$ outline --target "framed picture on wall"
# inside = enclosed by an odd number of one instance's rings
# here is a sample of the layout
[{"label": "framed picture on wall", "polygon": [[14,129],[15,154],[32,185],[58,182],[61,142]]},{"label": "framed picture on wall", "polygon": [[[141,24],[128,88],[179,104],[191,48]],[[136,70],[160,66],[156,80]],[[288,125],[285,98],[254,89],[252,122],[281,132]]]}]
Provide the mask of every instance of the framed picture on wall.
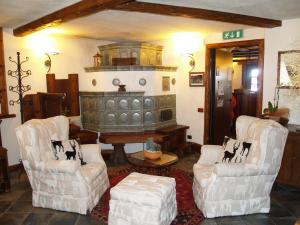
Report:
[{"label": "framed picture on wall", "polygon": [[279,51],[278,54],[278,68],[277,85],[281,87],[282,88],[299,88],[300,86],[300,50],[292,50],[288,51]]},{"label": "framed picture on wall", "polygon": [[164,76],[163,78],[162,76],[162,91],[170,91],[170,77],[168,77]]},{"label": "framed picture on wall", "polygon": [[204,86],[204,74],[206,73],[202,72],[190,72],[189,75],[189,86],[191,87],[195,87]]}]

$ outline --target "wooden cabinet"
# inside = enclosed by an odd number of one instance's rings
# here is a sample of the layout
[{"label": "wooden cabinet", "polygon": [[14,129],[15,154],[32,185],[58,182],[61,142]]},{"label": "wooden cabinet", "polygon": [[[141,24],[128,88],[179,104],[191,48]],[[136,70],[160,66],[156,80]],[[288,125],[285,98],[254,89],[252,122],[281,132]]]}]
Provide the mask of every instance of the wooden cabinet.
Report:
[{"label": "wooden cabinet", "polygon": [[300,135],[300,131],[297,131],[296,126],[294,125],[288,125],[289,132],[284,152],[281,167],[277,178],[277,182],[278,182],[295,186],[300,187]]},{"label": "wooden cabinet", "polygon": [[4,53],[3,34],[2,27],[0,27],[0,115],[7,115],[8,113],[7,94],[6,84],[5,65]]},{"label": "wooden cabinet", "polygon": [[157,132],[158,133],[166,135],[169,137],[168,146],[168,150],[166,151],[171,151],[176,152],[179,156],[183,155],[190,149],[190,145],[186,143],[186,130],[190,128],[189,127],[184,125],[175,125],[177,126],[172,126],[159,129]]},{"label": "wooden cabinet", "polygon": [[8,171],[8,164],[7,149],[6,149],[2,146],[1,129],[1,125],[2,119],[11,118],[15,117],[14,113],[10,115],[0,115],[0,192],[5,191],[9,191],[10,189],[10,183]]},{"label": "wooden cabinet", "polygon": [[7,153],[7,149],[6,149],[1,146],[0,147],[0,187],[0,192],[3,191],[8,191],[10,188],[10,184],[8,172],[8,162]]},{"label": "wooden cabinet", "polygon": [[[9,114],[8,109],[7,91],[6,84],[5,64],[4,51],[3,34],[3,30],[1,26],[0,29],[0,125],[3,119],[15,117],[15,115],[13,114]],[[2,146],[1,131],[1,126],[0,129],[0,190],[8,191],[10,189],[10,185],[8,171],[8,167],[7,150]]]}]

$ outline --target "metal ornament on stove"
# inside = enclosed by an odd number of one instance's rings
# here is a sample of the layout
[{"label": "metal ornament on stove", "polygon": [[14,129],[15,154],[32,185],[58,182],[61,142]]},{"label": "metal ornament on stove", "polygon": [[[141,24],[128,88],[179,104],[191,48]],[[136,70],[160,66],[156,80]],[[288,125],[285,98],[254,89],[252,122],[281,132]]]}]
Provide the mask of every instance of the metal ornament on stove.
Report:
[{"label": "metal ornament on stove", "polygon": [[118,86],[120,84],[120,80],[118,78],[114,78],[112,81],[112,83],[114,86]]},{"label": "metal ornament on stove", "polygon": [[145,86],[147,82],[145,78],[140,78],[139,83],[141,86]]}]

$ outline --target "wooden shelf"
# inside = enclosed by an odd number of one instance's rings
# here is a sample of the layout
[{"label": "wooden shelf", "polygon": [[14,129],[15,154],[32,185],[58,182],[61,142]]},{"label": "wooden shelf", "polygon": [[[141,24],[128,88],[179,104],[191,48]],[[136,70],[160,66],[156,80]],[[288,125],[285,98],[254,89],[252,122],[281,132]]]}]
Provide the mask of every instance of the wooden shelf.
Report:
[{"label": "wooden shelf", "polygon": [[130,65],[128,66],[108,66],[92,67],[88,67],[84,68],[85,70],[85,72],[96,72],[115,71],[162,71],[171,72],[175,72],[177,71],[177,67],[169,66],[160,66],[156,65],[150,66],[152,65],[146,66],[134,65]]}]

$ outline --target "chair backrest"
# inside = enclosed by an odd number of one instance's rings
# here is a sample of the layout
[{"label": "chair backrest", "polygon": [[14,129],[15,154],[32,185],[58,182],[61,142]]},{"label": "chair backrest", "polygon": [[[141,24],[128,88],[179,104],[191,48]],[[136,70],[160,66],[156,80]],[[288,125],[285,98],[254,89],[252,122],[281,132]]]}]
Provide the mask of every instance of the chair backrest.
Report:
[{"label": "chair backrest", "polygon": [[247,159],[246,158],[246,163],[255,163],[260,167],[277,172],[279,171],[286,140],[287,138],[288,132],[287,128],[283,127],[278,123],[272,120],[268,120],[262,119],[246,116],[241,116],[236,120],[236,125],[237,139],[252,143],[252,147],[249,155]]},{"label": "chair backrest", "polygon": [[63,116],[58,116],[49,118],[45,119],[33,119],[28,121],[22,125],[16,128],[16,134],[17,138],[20,148],[20,153],[22,161],[27,161],[31,167],[35,167],[37,163],[49,160],[54,159],[54,155],[52,151],[51,140],[68,140],[69,126],[69,122],[67,117]]}]

